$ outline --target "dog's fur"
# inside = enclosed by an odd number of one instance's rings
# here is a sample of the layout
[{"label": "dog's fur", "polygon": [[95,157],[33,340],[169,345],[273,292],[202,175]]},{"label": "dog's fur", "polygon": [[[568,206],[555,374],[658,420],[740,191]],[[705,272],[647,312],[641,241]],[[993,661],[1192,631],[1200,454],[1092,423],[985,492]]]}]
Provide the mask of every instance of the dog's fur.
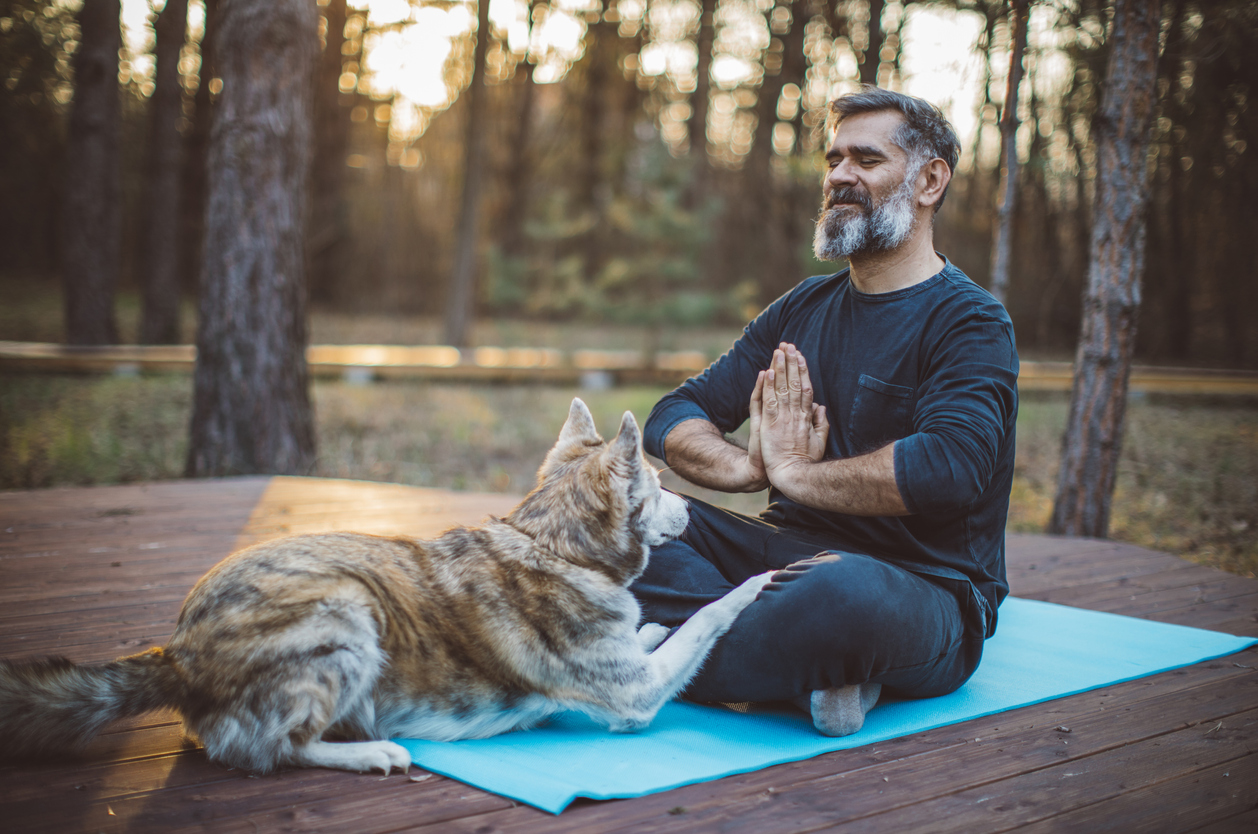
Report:
[{"label": "dog's fur", "polygon": [[484,737],[531,725],[562,709],[580,709],[619,731],[641,728],[694,676],[712,646],[769,579],[757,576],[699,612],[671,635],[656,623],[637,628],[641,610],[626,587],[645,569],[649,548],[680,535],[688,522],[685,501],[661,489],[656,473],[643,456],[638,425],[626,412],[617,438],[605,444],[583,402],[575,399],[562,432],[539,472],[537,487],[508,515],[477,528],[454,528],[432,542],[340,532],[288,537],[241,550],[212,569],[190,592],[168,645],[101,666],[79,667],[62,658],[0,663],[0,747],[13,755],[48,754],[80,747],[111,721],[159,707],[174,707],[212,760],[262,773],[283,766],[319,766],[356,771],[407,769],[410,757],[390,736],[445,740]]}]

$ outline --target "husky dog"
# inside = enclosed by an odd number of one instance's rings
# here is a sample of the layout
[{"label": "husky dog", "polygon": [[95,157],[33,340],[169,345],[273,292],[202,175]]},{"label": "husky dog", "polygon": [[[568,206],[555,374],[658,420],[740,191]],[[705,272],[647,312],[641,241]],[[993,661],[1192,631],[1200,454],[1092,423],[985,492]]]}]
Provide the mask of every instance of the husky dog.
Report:
[{"label": "husky dog", "polygon": [[563,709],[581,710],[619,732],[643,728],[697,671],[713,645],[768,581],[770,574],[754,577],[698,613],[673,633],[656,623],[637,628],[641,610],[626,587],[645,569],[649,548],[681,535],[689,518],[684,500],[663,490],[642,452],[640,431],[631,413],[625,413],[617,438],[604,443],[585,404],[576,399],[558,440],[539,470],[537,486],[511,513],[477,528],[455,528],[433,541],[344,533],[292,536],[255,545],[225,559],[196,584],[184,604],[168,645],[99,666],[76,666],[65,658],[0,662],[0,745],[13,755],[52,753],[82,746],[113,720],[161,707],[174,707],[212,760],[261,773],[285,766],[317,766],[363,772],[409,768],[409,753],[389,737],[447,740],[484,737],[532,725]]}]

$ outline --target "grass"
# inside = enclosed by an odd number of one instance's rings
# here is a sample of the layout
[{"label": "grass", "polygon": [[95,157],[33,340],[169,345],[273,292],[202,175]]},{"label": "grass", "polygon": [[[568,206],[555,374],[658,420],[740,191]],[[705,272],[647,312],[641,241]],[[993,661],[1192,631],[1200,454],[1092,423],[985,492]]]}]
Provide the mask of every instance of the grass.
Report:
[{"label": "grass", "polygon": [[[664,389],[627,387],[595,392],[544,386],[496,386],[396,382],[362,386],[334,380],[313,385],[320,452],[315,475],[385,481],[464,490],[522,493],[531,487],[536,469],[556,435],[574,394],[586,399],[605,435],[613,434],[625,409],[643,419]],[[1241,404],[1133,400],[1113,508],[1111,536],[1248,576],[1258,575],[1258,409]],[[175,375],[128,378],[0,375],[0,488],[25,488],[177,478],[182,475],[192,381]],[[1066,406],[1064,396],[1027,396],[1020,412],[1018,453],[1009,524],[1013,531],[1041,532],[1050,512]],[[764,495],[730,496],[695,490],[667,472],[666,483],[742,512],[756,512],[764,506]]]}]

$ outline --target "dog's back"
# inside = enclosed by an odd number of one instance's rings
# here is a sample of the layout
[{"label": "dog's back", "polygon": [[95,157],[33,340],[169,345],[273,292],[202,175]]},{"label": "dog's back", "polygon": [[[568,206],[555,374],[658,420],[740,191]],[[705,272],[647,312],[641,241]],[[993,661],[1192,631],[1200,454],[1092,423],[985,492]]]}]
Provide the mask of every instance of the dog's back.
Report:
[{"label": "dog's back", "polygon": [[[100,667],[78,667],[63,661],[0,665],[0,734],[21,740],[10,752],[57,749],[89,737],[113,719],[157,706],[174,706],[213,759],[259,772],[287,764],[385,771],[410,765],[405,749],[383,740],[397,735],[442,740],[488,736],[535,722],[562,708],[580,708],[623,730],[641,726],[693,675],[712,644],[764,583],[759,579],[702,611],[653,654],[647,654],[664,635],[641,640],[636,629],[640,611],[626,587],[644,569],[649,548],[680,534],[687,523],[684,501],[660,490],[657,476],[643,458],[637,425],[627,413],[618,438],[604,444],[579,399],[538,476],[538,486],[511,514],[476,528],[457,528],[430,542],[347,533],[296,536],[264,543],[234,554],[203,577],[187,598],[171,641],[163,648]],[[330,744],[327,738],[368,739],[355,744]]]}]

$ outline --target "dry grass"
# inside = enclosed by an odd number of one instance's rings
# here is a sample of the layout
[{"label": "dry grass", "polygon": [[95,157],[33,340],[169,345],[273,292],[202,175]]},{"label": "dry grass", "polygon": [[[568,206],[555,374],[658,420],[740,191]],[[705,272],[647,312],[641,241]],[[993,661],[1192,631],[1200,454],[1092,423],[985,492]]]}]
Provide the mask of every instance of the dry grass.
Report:
[{"label": "dry grass", "polygon": [[[492,386],[400,382],[362,386],[341,382],[318,382],[314,386],[319,442],[317,475],[387,481],[455,489],[522,493],[531,487],[536,468],[555,437],[574,394],[587,400],[604,434],[613,434],[625,409],[643,419],[664,390],[632,387],[593,392],[543,386]],[[1113,511],[1111,536],[1254,577],[1258,572],[1258,409],[1240,404],[1134,401],[1129,408],[1129,424]],[[15,375],[0,377],[0,489],[165,479],[182,476],[191,382],[185,377],[98,378]],[[1018,461],[1009,521],[1011,531],[1041,531],[1050,512],[1066,404],[1063,397],[1027,397],[1020,415]],[[764,495],[732,496],[696,491],[667,472],[666,483],[733,509],[755,513],[764,506]]]}]

